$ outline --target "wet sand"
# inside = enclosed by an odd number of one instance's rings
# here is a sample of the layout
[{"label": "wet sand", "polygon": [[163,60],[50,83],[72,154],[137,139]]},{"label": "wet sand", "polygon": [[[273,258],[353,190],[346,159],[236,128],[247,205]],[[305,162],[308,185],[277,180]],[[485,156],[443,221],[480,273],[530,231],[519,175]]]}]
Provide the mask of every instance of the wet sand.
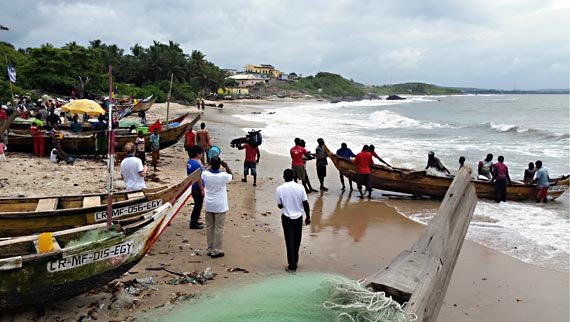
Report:
[{"label": "wet sand", "polygon": [[[215,143],[222,148],[222,156],[230,165],[234,173],[234,180],[229,186],[229,198],[230,210],[226,220],[224,243],[225,258],[212,259],[205,255],[205,230],[188,230],[188,220],[191,206],[186,207],[154,246],[150,254],[119,280],[145,279],[152,276],[155,290],[144,292],[136,309],[108,309],[111,303],[111,294],[103,292],[97,294],[80,296],[48,305],[43,309],[30,309],[23,313],[0,316],[0,321],[77,321],[95,306],[98,319],[104,321],[140,318],[158,309],[167,310],[179,304],[182,294],[212,294],[258,279],[285,273],[286,257],[280,222],[280,213],[274,202],[273,191],[281,182],[282,170],[290,165],[288,158],[262,152],[257,188],[240,181],[244,152],[229,148],[229,140],[245,133],[239,128],[251,128],[256,126],[229,117],[234,114],[252,112],[235,101],[224,104],[224,109],[205,108],[204,119]],[[350,278],[361,279],[381,269],[400,252],[409,247],[423,230],[423,226],[400,215],[389,203],[405,203],[410,207],[422,208],[422,201],[392,201],[378,198],[379,194],[375,191],[373,200],[361,200],[347,192],[341,193],[337,170],[329,164],[326,183],[330,190],[324,193],[309,194],[313,223],[304,230],[299,270],[341,274]],[[438,321],[569,321],[568,275],[563,273],[531,265],[466,240],[460,255]],[[16,192],[31,195],[56,195],[54,186],[65,186],[60,191],[65,193],[95,191],[102,188],[106,179],[104,164],[88,161],[71,166],[50,164],[45,158],[39,162],[22,154],[9,156],[9,165],[0,163],[0,181],[3,185],[0,195],[12,195]],[[149,182],[149,186],[177,182],[185,173],[186,153],[180,144],[162,151],[163,162],[159,172],[149,172],[161,182]],[[218,276],[204,285],[170,285],[165,282],[177,277],[164,271],[146,271],[150,267],[157,267],[162,263],[173,271],[186,272],[211,267]],[[314,186],[318,186],[314,163],[308,163],[308,172]],[[171,116],[189,108],[171,104]],[[148,113],[149,117],[157,111],[165,113],[164,105],[157,105]],[[237,267],[247,269],[249,273],[226,271]],[[308,147],[313,150],[317,143],[308,142]]]}]

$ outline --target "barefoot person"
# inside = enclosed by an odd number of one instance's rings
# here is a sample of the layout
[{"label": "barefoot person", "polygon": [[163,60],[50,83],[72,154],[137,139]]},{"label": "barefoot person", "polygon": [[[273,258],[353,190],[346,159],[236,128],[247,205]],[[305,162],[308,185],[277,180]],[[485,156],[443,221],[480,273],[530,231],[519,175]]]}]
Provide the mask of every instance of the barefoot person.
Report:
[{"label": "barefoot person", "polygon": [[247,176],[250,172],[253,177],[253,186],[256,186],[257,173],[256,168],[259,162],[260,158],[260,154],[259,147],[249,142],[247,142],[240,145],[237,149],[241,150],[245,149],[244,172],[244,176],[241,182],[247,182]]},{"label": "barefoot person", "polygon": [[498,203],[502,201],[506,202],[507,189],[506,184],[512,185],[508,170],[508,167],[504,163],[504,159],[503,155],[498,157],[498,162],[494,163],[492,167],[492,172],[493,178],[491,182],[495,184],[495,202]]},{"label": "barefoot person", "polygon": [[[203,180],[200,180],[192,185],[192,195],[194,202],[194,204],[190,218],[189,227],[191,229],[203,229],[203,225],[200,221],[200,216],[203,205],[204,195]],[[200,146],[195,145],[189,148],[188,153],[190,157],[187,163],[187,175],[192,174],[195,170],[200,170],[200,174],[203,170],[203,166],[201,161],[203,150]]]},{"label": "barefoot person", "polygon": [[362,189],[363,185],[367,192],[370,199],[372,190],[371,185],[371,180],[370,176],[371,172],[371,168],[374,163],[372,157],[372,155],[369,151],[369,146],[364,144],[362,151],[357,154],[353,162],[357,167],[357,187],[360,194],[361,200],[364,196]]},{"label": "barefoot person", "polygon": [[154,128],[153,134],[151,134],[149,138],[151,149],[152,160],[152,164],[154,169],[154,171],[159,171],[157,168],[158,161],[159,157],[160,143],[160,138],[159,134],[158,129]]},{"label": "barefoot person", "polygon": [[320,184],[320,191],[329,191],[324,185],[324,180],[326,176],[326,169],[328,164],[327,160],[327,156],[324,150],[324,141],[321,137],[317,139],[318,146],[315,151],[316,165],[317,174]]},{"label": "barefoot person", "polygon": [[[348,159],[353,158],[356,156],[351,149],[347,147],[347,144],[343,142],[342,144],[341,142],[341,148],[336,151],[336,154],[341,157]],[[342,190],[345,190],[344,175],[339,170],[340,176],[340,180],[342,184]],[[350,191],[353,191],[353,187],[351,179],[347,177],[348,181],[349,181]]]},{"label": "barefoot person", "polygon": [[537,189],[536,204],[541,202],[546,203],[547,201],[547,195],[548,189],[550,185],[549,179],[549,175],[547,169],[543,167],[542,161],[539,160],[535,162],[536,166],[536,171],[534,181],[537,185]]},{"label": "barefoot person", "polygon": [[307,195],[304,189],[300,184],[293,182],[294,175],[292,169],[285,169],[283,175],[284,183],[276,189],[275,195],[278,208],[282,210],[282,222],[287,252],[288,265],[285,271],[292,272],[296,272],[299,258],[299,250],[302,237],[303,211],[306,215],[305,222],[306,226],[311,223],[310,216],[310,207],[307,199]]},{"label": "barefoot person", "polygon": [[437,175],[441,174],[445,176],[445,174],[450,175],[451,175],[450,171],[446,168],[440,160],[439,158],[435,157],[435,153],[433,151],[429,151],[428,154],[428,161],[426,166],[425,169],[431,169],[435,170],[435,173],[432,173]]}]

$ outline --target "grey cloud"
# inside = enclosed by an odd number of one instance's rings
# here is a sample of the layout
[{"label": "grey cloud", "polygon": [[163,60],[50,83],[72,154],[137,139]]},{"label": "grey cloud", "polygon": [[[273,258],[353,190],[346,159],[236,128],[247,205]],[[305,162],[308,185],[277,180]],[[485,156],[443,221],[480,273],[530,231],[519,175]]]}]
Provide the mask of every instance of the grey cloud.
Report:
[{"label": "grey cloud", "polygon": [[165,42],[171,40],[181,44],[187,53],[196,48],[205,53],[208,59],[223,67],[241,69],[246,63],[270,63],[284,71],[311,74],[321,71],[337,72],[349,78],[371,84],[381,84],[389,82],[422,81],[444,85],[511,88],[516,80],[521,88],[569,88],[568,71],[569,65],[568,2],[549,0],[540,3],[530,0],[505,0],[497,3],[482,0],[468,1],[452,0],[400,1],[323,1],[280,1],[242,0],[209,2],[177,0],[153,1],[148,0],[128,1],[95,0],[91,1],[4,0],[0,6],[0,23],[11,28],[10,32],[0,32],[0,39],[18,47],[37,46],[47,42],[60,46],[72,41],[87,45],[89,40],[100,39],[107,44],[115,43],[127,51],[135,42],[147,47],[154,40]]}]

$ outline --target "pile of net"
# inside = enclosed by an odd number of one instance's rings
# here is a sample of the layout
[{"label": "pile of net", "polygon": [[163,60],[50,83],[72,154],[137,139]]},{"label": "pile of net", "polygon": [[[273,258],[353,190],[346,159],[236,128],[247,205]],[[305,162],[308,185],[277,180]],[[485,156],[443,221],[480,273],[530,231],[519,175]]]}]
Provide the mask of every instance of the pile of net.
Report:
[{"label": "pile of net", "polygon": [[194,298],[173,310],[169,312],[155,311],[149,316],[139,318],[143,320],[178,322],[206,322],[221,321],[244,322],[328,322],[335,321],[339,322],[360,321],[412,321],[403,311],[395,309],[398,303],[383,305],[384,301],[378,296],[372,296],[368,294],[377,294],[369,291],[363,292],[361,286],[356,286],[353,281],[335,275],[315,273],[298,273],[294,275],[289,274],[277,275],[261,281],[245,280],[238,284],[215,293]]},{"label": "pile of net", "polygon": [[384,292],[375,292],[364,287],[362,281],[357,281],[342,279],[329,280],[330,284],[329,298],[323,304],[323,308],[336,312],[336,321],[367,322],[378,322],[382,321],[399,322],[406,322],[416,320],[416,315],[404,312],[401,305],[390,297],[387,297]]}]

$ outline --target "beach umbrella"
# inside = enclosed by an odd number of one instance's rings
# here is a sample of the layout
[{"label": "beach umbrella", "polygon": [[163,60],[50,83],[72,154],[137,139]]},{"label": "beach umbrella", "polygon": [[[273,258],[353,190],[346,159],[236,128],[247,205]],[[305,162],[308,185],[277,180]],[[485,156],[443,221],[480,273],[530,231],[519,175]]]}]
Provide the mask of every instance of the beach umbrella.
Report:
[{"label": "beach umbrella", "polygon": [[92,100],[84,99],[80,99],[78,100],[74,100],[66,104],[61,108],[63,112],[70,113],[71,115],[75,114],[82,115],[86,113],[90,116],[97,116],[101,114],[105,114],[105,111],[99,104]]}]

